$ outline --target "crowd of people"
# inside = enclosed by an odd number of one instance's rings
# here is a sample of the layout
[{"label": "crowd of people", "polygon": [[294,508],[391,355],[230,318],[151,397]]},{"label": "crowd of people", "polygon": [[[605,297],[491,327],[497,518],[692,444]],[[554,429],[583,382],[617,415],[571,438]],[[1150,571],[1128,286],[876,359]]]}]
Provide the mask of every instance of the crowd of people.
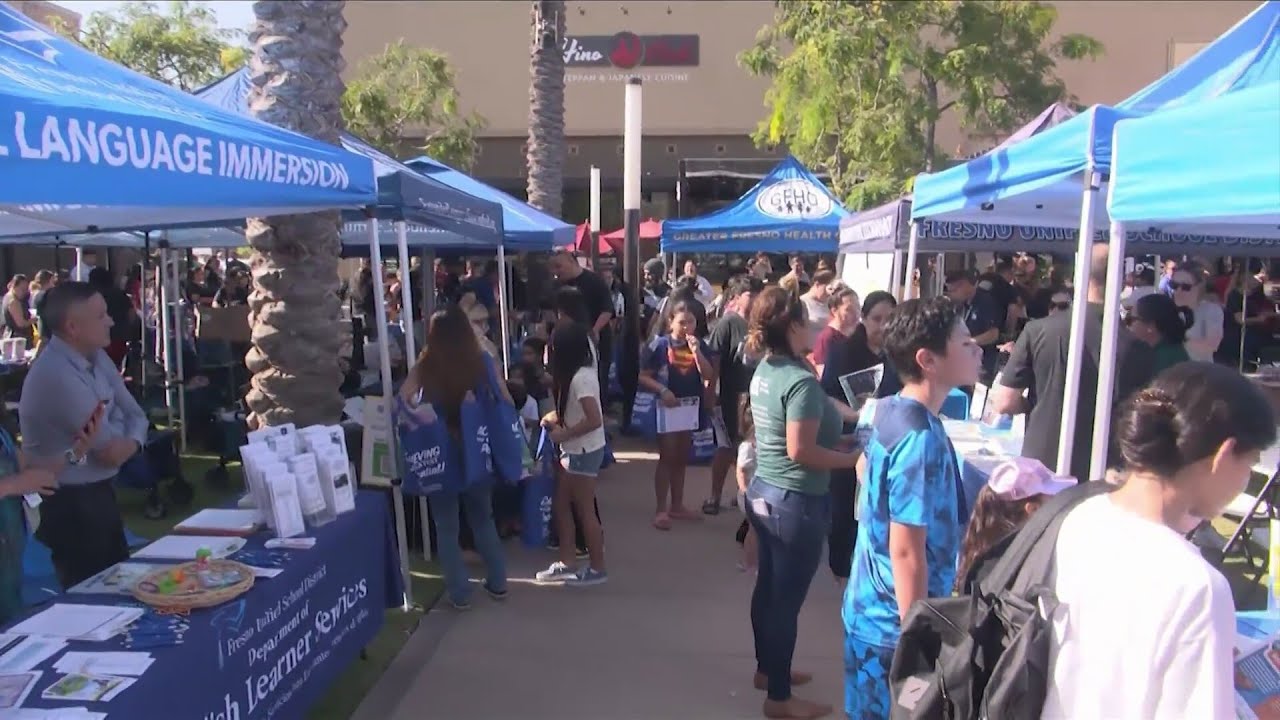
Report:
[{"label": "crowd of people", "polygon": [[[657,433],[652,527],[661,533],[725,510],[725,484],[734,477],[729,503],[741,512],[739,566],[756,574],[749,612],[756,657],[754,686],[765,693],[762,713],[770,718],[818,718],[834,709],[793,693],[813,676],[793,667],[798,616],[825,550],[830,573],[844,586],[846,713],[853,719],[889,717],[888,673],[907,611],[919,600],[970,592],[988,559],[1052,496],[1074,492],[1087,475],[1094,416],[1103,411],[1117,418],[1109,462],[1117,490],[1082,501],[1061,526],[1054,586],[1064,618],[1053,616],[1046,717],[1222,717],[1233,696],[1230,661],[1234,624],[1230,588],[1186,538],[1242,491],[1260,451],[1276,441],[1270,402],[1229,363],[1232,320],[1245,348],[1276,314],[1253,272],[1234,291],[1191,262],[1171,263],[1158,284],[1150,270],[1139,271],[1125,293],[1125,319],[1114,358],[1099,358],[1107,248],[1099,247],[1088,266],[1087,308],[1073,308],[1067,268],[1042,272],[1034,255],[998,260],[986,273],[950,272],[941,297],[900,301],[884,290],[860,295],[836,279],[830,264],[790,257],[786,274],[776,278],[765,254],[737,268],[717,290],[690,259],[674,279],[657,258],[645,264],[639,337],[626,336],[627,288],[611,270],[587,268],[568,252],[555,253],[546,263],[555,284],[544,303],[530,303],[523,282],[512,290],[520,352],[502,383],[497,266],[472,262],[457,276],[447,262],[436,266],[437,307],[426,321],[424,349],[406,369],[398,394],[412,408],[428,402],[455,433],[465,398],[488,387],[518,410],[532,444],[541,436],[554,447],[553,560],[533,581],[589,587],[607,582],[609,570],[596,490],[613,431],[649,434],[634,409],[636,393],[650,393],[658,407],[698,407],[697,429],[714,433],[710,496],[688,498],[686,478],[695,427]],[[113,348],[119,333],[151,327],[140,269],[118,283],[88,252],[70,275],[15,276],[4,299],[5,335],[43,341],[25,383],[20,410],[22,461],[11,436],[1,436],[0,529],[22,528],[23,494],[41,492],[39,537],[49,546],[60,580],[68,587],[128,556],[111,480],[146,441],[147,418],[124,384]],[[497,600],[509,594],[502,538],[519,533],[519,487],[482,485],[429,497],[448,602],[462,610],[472,603],[464,549],[474,549],[485,563],[484,591]],[[940,411],[950,392],[989,384],[989,403],[998,414],[1028,414],[1021,459],[998,467],[970,509]],[[192,269],[182,290],[190,306],[246,303],[246,269],[213,257]],[[1080,397],[1070,478],[1054,476],[1064,395],[1070,390]],[[1086,357],[1078,387],[1067,387],[1065,367],[1072,315],[1085,312]],[[839,378],[878,366],[883,370],[870,420]],[[17,612],[21,554],[0,559],[0,612]],[[1094,408],[1101,362],[1116,362],[1115,407]],[[370,315],[367,265],[350,291],[351,303]],[[1135,602],[1145,610],[1137,615],[1114,612]]]},{"label": "crowd of people", "polygon": [[[1047,717],[1165,717],[1193,707],[1214,718],[1231,702],[1232,600],[1223,580],[1186,538],[1241,492],[1260,451],[1276,439],[1270,404],[1248,380],[1219,360],[1232,298],[1218,295],[1200,264],[1171,263],[1167,290],[1144,291],[1144,270],[1125,291],[1125,321],[1115,359],[1099,358],[1106,256],[1101,247],[1089,261],[1084,365],[1070,478],[1055,475],[1073,300],[1069,267],[1042,272],[1034,255],[998,260],[987,273],[948,272],[943,297],[901,302],[884,290],[860,298],[823,263],[809,274],[802,258],[793,258],[779,279],[763,254],[735,271],[716,293],[691,259],[674,280],[659,259],[645,265],[645,319],[632,392],[650,393],[661,407],[699,405],[698,428],[714,430],[710,496],[698,507],[685,493],[693,430],[657,433],[652,527],[662,532],[723,510],[726,483],[732,471],[736,487],[729,501],[742,511],[740,568],[757,573],[750,611],[757,663],[754,685],[766,693],[763,714],[775,718],[821,718],[833,709],[792,693],[812,676],[792,668],[797,618],[825,550],[831,574],[844,585],[846,712],[853,719],[889,717],[889,672],[904,618],[915,601],[971,591],[982,567],[1050,496],[1073,491],[1086,475],[1096,411],[1115,413],[1115,443],[1108,456],[1119,490],[1081,504],[1063,526],[1056,591],[1074,622],[1054,622]],[[615,278],[586,268],[566,252],[548,263],[558,282],[543,331],[527,336],[507,390],[532,428],[545,428],[558,447],[552,561],[535,582],[595,586],[609,578],[595,484],[606,455],[606,422],[628,364],[615,353],[626,294]],[[951,389],[971,389],[980,382],[991,386],[990,403],[998,414],[1028,414],[1022,458],[997,468],[971,508],[965,507],[957,458],[939,417]],[[463,344],[464,312],[456,303],[434,313],[414,374],[435,383],[427,395],[448,406],[480,380],[477,370],[451,381],[433,347]],[[484,589],[504,598],[507,579],[500,551],[503,502],[482,494],[464,516],[487,569]],[[882,365],[875,414],[865,435],[854,432],[860,416],[838,378]],[[451,603],[470,607],[454,528],[438,526]],[[1099,363],[1117,362],[1115,407],[1094,408]],[[1116,617],[1121,598],[1141,596],[1153,611],[1138,622]],[[493,344],[489,325],[472,323],[476,353]],[[433,500],[433,512],[456,516],[455,506]],[[625,396],[619,426],[631,423],[631,404]],[[610,393],[609,358],[616,358],[618,381]],[[1155,657],[1165,671],[1137,674]]]}]

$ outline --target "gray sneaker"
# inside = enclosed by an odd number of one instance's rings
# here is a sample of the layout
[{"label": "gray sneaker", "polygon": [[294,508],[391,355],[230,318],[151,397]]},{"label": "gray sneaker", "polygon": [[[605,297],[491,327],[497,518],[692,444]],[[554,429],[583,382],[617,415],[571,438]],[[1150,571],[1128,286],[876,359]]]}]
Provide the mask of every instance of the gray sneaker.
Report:
[{"label": "gray sneaker", "polygon": [[552,563],[546,570],[536,573],[535,578],[536,582],[548,584],[555,583],[563,583],[576,577],[577,574],[575,570],[561,562],[557,561]]},{"label": "gray sneaker", "polygon": [[580,571],[571,579],[567,581],[568,586],[583,587],[598,585],[607,582],[608,577],[606,572],[597,571],[589,567]]}]

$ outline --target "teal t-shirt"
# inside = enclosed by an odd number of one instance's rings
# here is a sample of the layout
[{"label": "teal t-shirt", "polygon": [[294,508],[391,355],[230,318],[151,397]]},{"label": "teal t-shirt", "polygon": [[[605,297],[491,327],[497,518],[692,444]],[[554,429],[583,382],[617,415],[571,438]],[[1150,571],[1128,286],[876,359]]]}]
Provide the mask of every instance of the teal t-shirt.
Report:
[{"label": "teal t-shirt", "polygon": [[750,383],[750,393],[757,449],[757,478],[781,488],[809,494],[821,495],[829,492],[830,472],[802,466],[788,457],[786,442],[786,423],[819,419],[818,444],[823,447],[834,449],[838,444],[841,428],[841,419],[817,379],[807,365],[797,360],[779,356],[770,356],[759,363]]}]

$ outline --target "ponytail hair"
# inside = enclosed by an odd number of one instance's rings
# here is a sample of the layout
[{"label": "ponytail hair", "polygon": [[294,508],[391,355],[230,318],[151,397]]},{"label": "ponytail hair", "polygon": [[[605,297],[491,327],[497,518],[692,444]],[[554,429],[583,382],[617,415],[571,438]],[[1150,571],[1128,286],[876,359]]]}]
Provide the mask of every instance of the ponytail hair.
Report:
[{"label": "ponytail hair", "polygon": [[768,353],[794,357],[789,340],[789,333],[793,325],[806,323],[807,317],[806,310],[802,301],[794,294],[778,286],[770,286],[752,300],[746,340],[746,348],[752,355],[762,355]]},{"label": "ponytail hair", "polygon": [[1168,296],[1161,293],[1152,293],[1139,298],[1133,309],[1133,313],[1136,318],[1153,326],[1160,335],[1164,342],[1178,344],[1185,342],[1187,332],[1194,322],[1194,311],[1188,308],[1180,307]]}]

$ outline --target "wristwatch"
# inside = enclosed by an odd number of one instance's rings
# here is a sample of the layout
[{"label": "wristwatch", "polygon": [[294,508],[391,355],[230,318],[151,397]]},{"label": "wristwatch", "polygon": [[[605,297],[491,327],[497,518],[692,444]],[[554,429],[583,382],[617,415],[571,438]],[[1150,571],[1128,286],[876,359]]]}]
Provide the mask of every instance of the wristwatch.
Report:
[{"label": "wristwatch", "polygon": [[64,458],[67,464],[71,466],[80,466],[84,464],[86,460],[86,456],[77,454],[74,449],[68,448],[64,454]]}]

